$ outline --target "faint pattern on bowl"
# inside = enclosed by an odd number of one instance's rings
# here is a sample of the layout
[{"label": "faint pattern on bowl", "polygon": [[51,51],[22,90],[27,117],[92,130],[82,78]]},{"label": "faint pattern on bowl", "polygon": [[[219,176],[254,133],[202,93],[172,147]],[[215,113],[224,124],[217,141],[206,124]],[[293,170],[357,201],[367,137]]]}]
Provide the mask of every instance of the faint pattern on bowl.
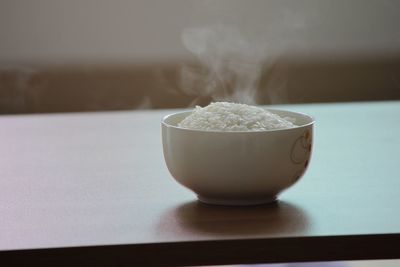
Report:
[{"label": "faint pattern on bowl", "polygon": [[298,137],[292,146],[291,151],[290,158],[293,164],[300,165],[302,166],[302,168],[296,171],[293,176],[293,181],[297,181],[304,173],[308,166],[309,162],[309,160],[312,148],[312,135],[311,131],[308,129],[303,132],[303,134],[299,137]]}]

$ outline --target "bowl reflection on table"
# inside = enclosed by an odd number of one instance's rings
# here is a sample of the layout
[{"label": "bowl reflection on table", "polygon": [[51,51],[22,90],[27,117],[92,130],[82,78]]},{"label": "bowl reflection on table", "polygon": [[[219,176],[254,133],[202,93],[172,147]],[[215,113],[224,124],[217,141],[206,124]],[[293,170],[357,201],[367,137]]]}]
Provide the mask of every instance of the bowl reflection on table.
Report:
[{"label": "bowl reflection on table", "polygon": [[283,117],[289,117],[293,119],[296,127],[285,129],[245,132],[230,132],[195,130],[182,128],[177,126],[180,121],[190,114],[190,111],[180,112],[166,116],[162,121],[162,136],[164,157],[168,168],[175,180],[195,193],[200,201],[211,204],[232,205],[248,205],[261,204],[275,201],[279,194],[299,180],[307,168],[311,155],[313,136],[313,129],[314,119],[307,115],[289,111],[268,109],[268,111],[275,113]]},{"label": "bowl reflection on table", "polygon": [[292,203],[285,201],[278,201],[270,204],[247,207],[228,207],[204,204],[200,202],[192,201],[181,205],[170,211],[170,214],[165,214],[162,221],[165,222],[167,216],[176,222],[175,226],[168,230],[174,234],[178,231],[183,231],[193,234],[199,234],[212,237],[217,236],[254,236],[265,235],[278,236],[293,233],[302,233],[308,231],[310,222],[307,214],[302,208]]}]

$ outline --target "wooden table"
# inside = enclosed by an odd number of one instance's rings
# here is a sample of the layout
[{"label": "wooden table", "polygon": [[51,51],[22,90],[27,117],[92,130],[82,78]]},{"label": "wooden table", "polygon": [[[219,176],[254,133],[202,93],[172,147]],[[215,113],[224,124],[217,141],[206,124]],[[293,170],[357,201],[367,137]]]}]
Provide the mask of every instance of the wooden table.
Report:
[{"label": "wooden table", "polygon": [[307,113],[316,117],[314,153],[308,172],[296,185],[282,194],[277,204],[242,208],[203,205],[197,202],[195,195],[175,182],[168,172],[163,159],[160,134],[160,118],[172,110],[148,111],[4,116],[0,117],[0,262],[9,261],[22,264],[38,264],[52,266],[77,264],[95,266],[189,265],[275,262],[400,258],[400,102],[387,102],[294,105],[283,108]]}]

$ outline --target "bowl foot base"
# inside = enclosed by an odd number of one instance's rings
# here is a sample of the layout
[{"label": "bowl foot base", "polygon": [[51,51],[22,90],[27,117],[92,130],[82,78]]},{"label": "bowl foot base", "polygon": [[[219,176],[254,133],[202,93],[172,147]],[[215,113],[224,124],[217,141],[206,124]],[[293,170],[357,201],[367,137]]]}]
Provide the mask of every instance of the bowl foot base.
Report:
[{"label": "bowl foot base", "polygon": [[244,199],[233,199],[215,198],[211,198],[198,195],[198,200],[203,203],[208,204],[216,205],[235,206],[245,206],[258,205],[272,203],[276,201],[277,200],[277,196],[265,196],[267,197],[252,199],[254,198]]}]

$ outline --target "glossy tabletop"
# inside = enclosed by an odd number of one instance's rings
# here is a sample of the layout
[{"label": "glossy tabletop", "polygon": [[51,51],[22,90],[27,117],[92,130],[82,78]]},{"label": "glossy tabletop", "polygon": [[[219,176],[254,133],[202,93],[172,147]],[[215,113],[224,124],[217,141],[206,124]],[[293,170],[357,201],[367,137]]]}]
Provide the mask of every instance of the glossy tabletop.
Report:
[{"label": "glossy tabletop", "polygon": [[162,152],[160,124],[161,117],[176,110],[0,116],[0,261],[11,261],[15,263],[37,263],[48,266],[77,264],[113,266],[156,265],[189,265],[363,259],[388,258],[400,258],[400,101],[380,102],[291,105],[279,107],[309,114],[315,117],[315,140],[312,159],[308,171],[298,183],[280,195],[279,201],[275,204],[250,207],[230,207],[205,205],[196,201],[196,196],[173,180],[165,165]]}]

